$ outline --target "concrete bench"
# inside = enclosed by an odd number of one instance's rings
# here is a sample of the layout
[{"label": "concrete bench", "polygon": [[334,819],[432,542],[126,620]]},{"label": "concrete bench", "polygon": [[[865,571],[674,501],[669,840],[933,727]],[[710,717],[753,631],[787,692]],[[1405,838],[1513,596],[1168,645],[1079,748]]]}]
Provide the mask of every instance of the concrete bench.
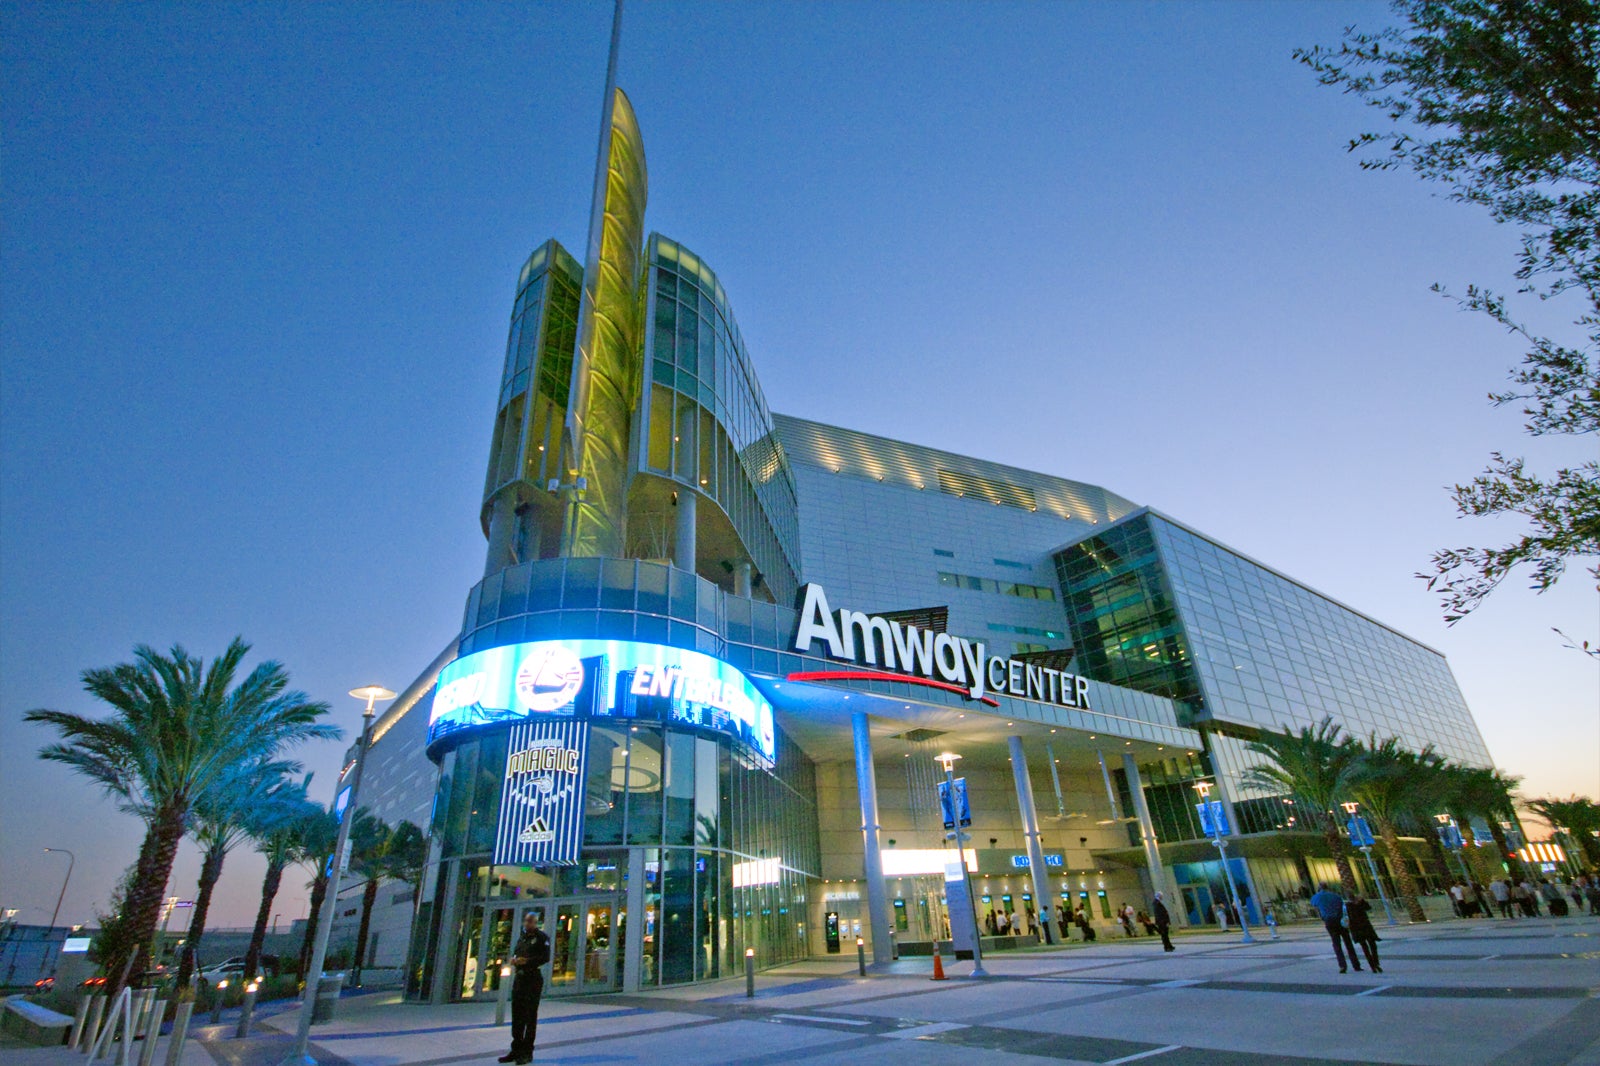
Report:
[{"label": "concrete bench", "polygon": [[3,1009],[0,1013],[0,1029],[11,1035],[28,1043],[40,1046],[56,1046],[64,1044],[73,1023],[73,1018],[29,1002],[21,997],[10,997],[4,1001]]}]

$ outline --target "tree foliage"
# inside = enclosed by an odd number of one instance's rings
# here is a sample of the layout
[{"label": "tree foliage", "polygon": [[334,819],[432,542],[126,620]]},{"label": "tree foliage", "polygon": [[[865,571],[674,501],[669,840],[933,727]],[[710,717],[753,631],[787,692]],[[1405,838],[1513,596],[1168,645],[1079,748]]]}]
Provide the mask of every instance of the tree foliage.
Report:
[{"label": "tree foliage", "polygon": [[1284,792],[1302,801],[1303,809],[1318,826],[1339,870],[1342,891],[1353,896],[1357,890],[1346,844],[1333,813],[1341,801],[1347,798],[1359,768],[1359,748],[1351,738],[1341,736],[1341,727],[1325,716],[1315,727],[1302,727],[1298,732],[1286,727],[1280,732],[1265,732],[1245,745],[1248,750],[1269,760],[1248,769],[1243,778],[1246,786],[1272,792]]},{"label": "tree foliage", "polygon": [[143,644],[135,649],[133,662],[82,672],[83,688],[114,711],[100,720],[52,709],[29,710],[24,720],[54,728],[63,740],[40,748],[39,758],[64,764],[101,786],[121,807],[145,821],[146,831],[119,916],[127,934],[100,959],[109,977],[108,996],[119,992],[123,972],[139,973],[148,967],[150,947],[178,843],[188,828],[196,801],[240,766],[265,758],[304,740],[337,738],[338,728],[317,722],[329,707],[288,688],[288,675],[279,662],[265,661],[235,685],[235,676],[250,647],[237,637],[209,666],[177,645],[166,656]]},{"label": "tree foliage", "polygon": [[1600,868],[1600,841],[1595,834],[1600,834],[1600,806],[1584,797],[1574,795],[1565,800],[1548,797],[1529,799],[1525,805],[1554,827],[1565,831],[1582,852],[1582,858],[1588,866]]},{"label": "tree foliage", "polygon": [[[1600,5],[1592,0],[1397,0],[1392,6],[1404,25],[1367,33],[1348,27],[1340,47],[1296,50],[1296,57],[1316,72],[1321,83],[1342,88],[1383,112],[1390,124],[1384,131],[1363,133],[1349,143],[1367,169],[1409,168],[1421,178],[1447,186],[1450,198],[1485,208],[1497,222],[1518,226],[1522,240],[1515,276],[1522,292],[1545,300],[1569,292],[1583,307],[1574,317],[1579,340],[1569,345],[1537,334],[1509,311],[1504,298],[1488,288],[1468,287],[1460,306],[1485,315],[1526,343],[1523,362],[1511,372],[1512,388],[1489,396],[1494,405],[1521,404],[1529,434],[1592,435],[1600,431]],[[1453,623],[1471,611],[1513,571],[1527,566],[1537,592],[1553,587],[1571,560],[1600,556],[1600,465],[1591,459],[1545,477],[1528,471],[1524,461],[1495,452],[1483,473],[1452,491],[1461,516],[1518,515],[1529,531],[1502,547],[1445,549],[1434,554],[1432,571],[1420,574],[1441,597],[1446,622]],[[1600,565],[1589,565],[1589,574],[1600,582]]]}]

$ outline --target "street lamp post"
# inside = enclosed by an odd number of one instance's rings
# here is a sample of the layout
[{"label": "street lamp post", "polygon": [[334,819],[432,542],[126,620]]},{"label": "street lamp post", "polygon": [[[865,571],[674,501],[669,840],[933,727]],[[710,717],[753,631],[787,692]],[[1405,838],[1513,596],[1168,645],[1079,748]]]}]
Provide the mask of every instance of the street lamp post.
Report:
[{"label": "street lamp post", "polygon": [[308,1052],[309,1034],[333,917],[337,911],[340,880],[346,863],[350,828],[355,816],[365,756],[375,715],[375,701],[394,699],[397,694],[376,684],[350,690],[350,695],[366,702],[349,793],[339,819],[339,827],[327,889],[319,912],[316,939],[305,980],[299,1024],[294,1046],[280,1066],[316,1066],[316,1061]]},{"label": "street lamp post", "polygon": [[988,976],[982,965],[982,929],[977,921],[976,904],[971,888],[970,871],[967,865],[964,844],[970,836],[963,832],[956,796],[953,772],[954,762],[962,757],[958,754],[947,752],[936,757],[945,770],[947,788],[949,793],[952,813],[953,833],[957,846],[958,859],[968,906],[972,908],[973,930],[973,954],[974,966],[970,976],[977,977]]},{"label": "street lamp post", "polygon": [[[1226,855],[1227,844],[1222,835],[1221,818],[1214,815],[1210,818],[1212,833],[1212,841],[1218,849],[1231,900],[1238,915],[1242,931],[1242,943],[1254,943],[1254,938],[1249,928],[1245,908],[1239,898],[1237,888]],[[1203,803],[1209,803],[1208,797],[1212,784],[1201,780],[1194,787],[1199,793]]]},{"label": "street lamp post", "polygon": [[1354,801],[1348,801],[1341,804],[1347,815],[1347,830],[1351,841],[1363,854],[1373,881],[1376,886],[1390,926],[1398,925],[1391,908],[1383,885],[1371,854],[1370,832],[1364,832],[1358,837],[1358,829],[1364,829],[1364,821],[1358,822],[1356,815],[1358,803]]},{"label": "street lamp post", "polygon": [[[75,855],[69,849],[47,848],[43,849],[47,853],[64,853],[69,855],[69,867],[65,877],[51,918],[50,929],[53,932],[75,864]],[[41,963],[39,974],[42,979],[49,962],[48,942]]]}]

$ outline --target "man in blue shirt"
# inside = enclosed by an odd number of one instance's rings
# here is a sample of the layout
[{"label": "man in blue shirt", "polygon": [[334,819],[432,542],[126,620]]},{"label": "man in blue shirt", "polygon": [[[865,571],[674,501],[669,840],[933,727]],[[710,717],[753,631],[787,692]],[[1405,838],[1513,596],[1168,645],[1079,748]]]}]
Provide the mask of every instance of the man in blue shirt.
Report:
[{"label": "man in blue shirt", "polygon": [[1331,891],[1326,882],[1320,882],[1318,891],[1309,900],[1310,905],[1315,908],[1322,919],[1332,942],[1340,973],[1347,973],[1346,948],[1349,954],[1349,963],[1358,971],[1362,970],[1350,932],[1342,923],[1344,912],[1344,902],[1341,896]]}]

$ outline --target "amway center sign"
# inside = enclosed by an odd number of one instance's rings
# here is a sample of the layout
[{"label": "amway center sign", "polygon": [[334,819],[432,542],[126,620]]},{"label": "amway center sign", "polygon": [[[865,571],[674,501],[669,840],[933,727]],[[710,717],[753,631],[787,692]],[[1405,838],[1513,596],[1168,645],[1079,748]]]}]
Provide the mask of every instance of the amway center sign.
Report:
[{"label": "amway center sign", "polygon": [[791,675],[791,680],[865,679],[911,682],[962,693],[972,700],[999,705],[990,693],[1084,710],[1090,709],[1088,680],[1069,672],[999,656],[988,656],[985,643],[920,629],[894,620],[842,608],[832,612],[822,586],[809,583],[802,588],[802,603],[792,649],[810,654],[816,641],[824,644],[830,657],[868,666],[881,666],[884,671],[821,675],[815,672]]}]

